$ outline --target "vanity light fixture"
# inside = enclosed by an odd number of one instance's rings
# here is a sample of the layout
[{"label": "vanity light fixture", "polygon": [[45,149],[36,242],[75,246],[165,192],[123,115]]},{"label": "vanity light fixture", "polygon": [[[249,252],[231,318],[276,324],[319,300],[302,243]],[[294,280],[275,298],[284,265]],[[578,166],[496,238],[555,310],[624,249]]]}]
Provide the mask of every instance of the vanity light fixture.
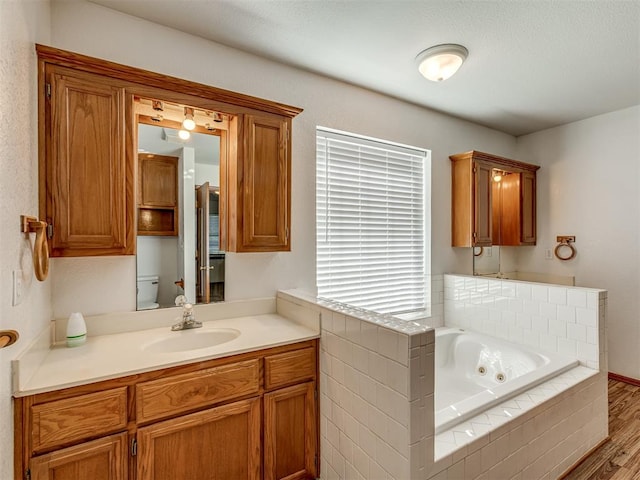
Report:
[{"label": "vanity light fixture", "polygon": [[184,107],[185,118],[182,123],[182,127],[186,130],[190,131],[195,129],[196,125],[195,121],[194,120],[194,109],[189,107]]},{"label": "vanity light fixture", "polygon": [[468,51],[464,46],[456,44],[441,44],[429,48],[420,53],[416,58],[419,72],[429,80],[437,82],[443,81],[454,75],[464,62],[468,55]]},{"label": "vanity light fixture", "polygon": [[207,123],[206,122],[205,127],[207,130],[208,131],[213,132],[217,129],[214,126],[209,123]]},{"label": "vanity light fixture", "polygon": [[190,137],[190,132],[186,130],[182,129],[178,131],[178,135],[180,139],[184,140],[188,140]]},{"label": "vanity light fixture", "polygon": [[496,183],[501,181],[503,176],[502,174],[503,172],[498,171],[500,170],[493,170],[493,181],[496,182]]},{"label": "vanity light fixture", "polygon": [[153,110],[159,111],[163,111],[164,110],[163,103],[162,101],[156,100],[152,100],[152,106]]},{"label": "vanity light fixture", "polygon": [[217,112],[214,112],[213,115],[213,121],[217,123],[219,123],[223,122],[223,118],[221,114]]}]

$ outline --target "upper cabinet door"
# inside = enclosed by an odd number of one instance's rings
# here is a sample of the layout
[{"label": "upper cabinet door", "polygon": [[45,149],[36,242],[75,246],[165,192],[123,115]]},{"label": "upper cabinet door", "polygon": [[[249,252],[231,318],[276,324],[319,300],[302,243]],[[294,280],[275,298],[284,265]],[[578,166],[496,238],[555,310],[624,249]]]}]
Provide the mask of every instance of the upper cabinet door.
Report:
[{"label": "upper cabinet door", "polygon": [[474,200],[474,217],[473,246],[491,246],[492,240],[492,167],[482,162],[474,162],[473,169],[474,185],[475,191]]},{"label": "upper cabinet door", "polygon": [[239,191],[237,209],[238,214],[237,237],[234,250],[240,252],[290,251],[290,187],[291,165],[289,143],[289,133],[290,119],[281,116],[252,114],[244,116],[242,157],[238,161],[240,171],[238,175]]},{"label": "upper cabinet door", "polygon": [[521,243],[524,245],[536,245],[536,173],[524,172],[521,175],[521,229]]},{"label": "upper cabinet door", "polygon": [[134,253],[133,230],[133,167],[128,164],[125,149],[125,90],[106,77],[48,65],[46,69],[45,102],[44,175],[46,184],[44,199],[41,195],[41,209],[44,203],[47,222],[53,225],[53,235],[50,241],[52,256],[120,255]]}]

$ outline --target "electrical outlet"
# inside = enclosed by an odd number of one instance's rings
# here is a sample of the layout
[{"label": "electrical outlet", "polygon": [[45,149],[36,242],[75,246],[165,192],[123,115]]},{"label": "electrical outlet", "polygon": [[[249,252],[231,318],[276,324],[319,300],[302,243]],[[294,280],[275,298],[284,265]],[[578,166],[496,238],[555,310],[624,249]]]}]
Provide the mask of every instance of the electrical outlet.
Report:
[{"label": "electrical outlet", "polygon": [[553,254],[551,249],[547,248],[546,250],[545,248],[545,259],[549,260],[553,259]]},{"label": "electrical outlet", "polygon": [[15,306],[19,305],[21,303],[23,294],[22,275],[23,274],[22,270],[15,270],[11,273],[13,273],[13,296],[12,305]]}]

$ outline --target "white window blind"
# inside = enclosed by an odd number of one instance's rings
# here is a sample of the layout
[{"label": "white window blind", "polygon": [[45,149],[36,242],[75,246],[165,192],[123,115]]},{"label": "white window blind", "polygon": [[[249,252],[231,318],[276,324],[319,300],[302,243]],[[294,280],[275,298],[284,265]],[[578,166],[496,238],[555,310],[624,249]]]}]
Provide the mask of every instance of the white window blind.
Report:
[{"label": "white window blind", "polygon": [[426,306],[425,208],[425,174],[427,151],[317,128],[316,212],[317,216],[317,284],[319,296],[382,313],[399,314],[424,311]]}]

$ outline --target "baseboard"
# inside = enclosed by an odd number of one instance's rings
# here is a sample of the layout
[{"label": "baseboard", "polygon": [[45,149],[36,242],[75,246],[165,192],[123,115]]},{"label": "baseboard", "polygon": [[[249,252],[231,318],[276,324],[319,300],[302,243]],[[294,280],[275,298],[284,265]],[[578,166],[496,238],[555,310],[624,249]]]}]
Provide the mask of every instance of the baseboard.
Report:
[{"label": "baseboard", "polygon": [[610,372],[608,374],[608,378],[611,380],[619,381],[625,383],[636,386],[640,387],[640,380],[633,378],[624,376]]},{"label": "baseboard", "polygon": [[601,441],[595,446],[592,448],[562,474],[559,478],[559,480],[563,479],[567,476],[592,454],[603,445],[611,440],[611,436],[607,436],[606,438]]}]

